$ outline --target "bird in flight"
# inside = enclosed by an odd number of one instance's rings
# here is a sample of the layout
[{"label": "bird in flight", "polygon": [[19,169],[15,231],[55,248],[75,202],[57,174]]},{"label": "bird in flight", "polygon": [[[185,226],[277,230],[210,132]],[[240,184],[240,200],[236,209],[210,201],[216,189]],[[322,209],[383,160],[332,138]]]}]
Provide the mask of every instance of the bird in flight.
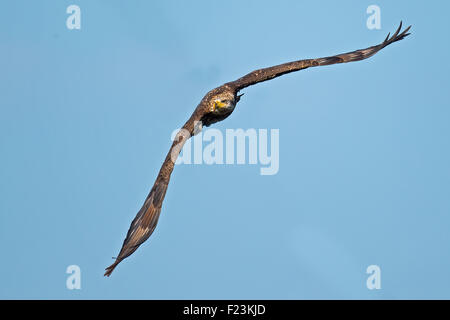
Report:
[{"label": "bird in flight", "polygon": [[154,184],[143,205],[132,222],[120,251],[113,264],[106,268],[105,276],[110,276],[114,269],[121,261],[129,256],[143,243],[148,239],[153,232],[157,224],[163,202],[176,159],[187,140],[199,132],[204,127],[226,119],[234,110],[242,95],[238,93],[246,87],[293,72],[313,67],[363,60],[368,58],[387,46],[409,35],[410,26],[401,32],[402,22],[392,36],[388,35],[382,43],[368,48],[328,57],[295,61],[253,71],[234,81],[226,83],[208,92],[200,102],[189,119],[176,135],[172,145],[164,161]]}]

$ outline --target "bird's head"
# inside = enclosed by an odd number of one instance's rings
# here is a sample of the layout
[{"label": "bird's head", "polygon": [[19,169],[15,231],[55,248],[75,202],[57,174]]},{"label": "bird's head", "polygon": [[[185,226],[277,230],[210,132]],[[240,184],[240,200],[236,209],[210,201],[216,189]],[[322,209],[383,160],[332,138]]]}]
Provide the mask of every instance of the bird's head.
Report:
[{"label": "bird's head", "polygon": [[242,95],[238,95],[234,89],[227,86],[222,86],[212,90],[203,98],[202,102],[198,106],[203,114],[201,118],[202,126],[208,126],[215,123],[223,120],[229,116],[234,110],[237,103]]},{"label": "bird's head", "polygon": [[217,114],[231,113],[234,109],[237,103],[242,95],[236,95],[235,93],[228,91],[224,91],[226,92],[219,93],[213,96],[211,100],[210,107],[210,112]]}]

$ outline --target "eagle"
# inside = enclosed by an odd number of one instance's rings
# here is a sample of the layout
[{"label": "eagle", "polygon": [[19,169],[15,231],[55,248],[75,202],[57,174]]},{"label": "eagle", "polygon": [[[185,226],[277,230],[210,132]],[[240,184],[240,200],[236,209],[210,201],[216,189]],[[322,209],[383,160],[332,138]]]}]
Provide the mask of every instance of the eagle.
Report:
[{"label": "eagle", "polygon": [[286,74],[308,68],[363,60],[372,56],[385,47],[404,38],[409,35],[410,26],[402,31],[402,21],[393,36],[388,35],[382,43],[367,48],[323,58],[299,60],[253,71],[234,81],[228,82],[208,92],[200,102],[189,119],[177,133],[158,174],[155,182],[137,215],[133,220],[125,238],[121,249],[113,264],[106,268],[105,276],[109,277],[119,263],[136,251],[138,247],[150,237],[156,227],[175,162],[183,146],[189,138],[200,132],[203,126],[208,126],[225,119],[233,112],[242,95],[240,91],[245,88],[261,82],[267,81]]}]

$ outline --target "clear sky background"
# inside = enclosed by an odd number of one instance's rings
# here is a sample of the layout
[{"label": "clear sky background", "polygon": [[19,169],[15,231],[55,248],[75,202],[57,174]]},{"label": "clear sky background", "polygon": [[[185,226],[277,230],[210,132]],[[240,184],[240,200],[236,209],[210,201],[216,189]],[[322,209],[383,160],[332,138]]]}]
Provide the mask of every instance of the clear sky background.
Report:
[{"label": "clear sky background", "polygon": [[[75,299],[183,299],[187,298],[306,299],[314,298],[371,299],[450,298],[450,184],[449,1],[153,1],[58,1],[2,1],[0,12],[0,298]],[[411,36],[363,62],[304,70],[247,89],[235,112],[216,129],[280,129],[280,170],[275,176],[260,176],[259,165],[176,165],[157,228],[152,237],[117,268],[110,278],[103,277],[104,268],[113,262],[111,257],[117,255],[129,225],[148,193],[170,145],[170,133],[184,123],[207,91],[257,68],[299,59],[327,56],[377,44],[402,21],[413,26]],[[81,269],[81,290],[66,289],[66,267],[77,264]],[[366,289],[366,267],[377,264],[381,269],[381,290]],[[73,3],[81,7],[81,30],[68,30],[66,8]],[[381,30],[368,30],[366,8],[373,3],[381,7]]]}]

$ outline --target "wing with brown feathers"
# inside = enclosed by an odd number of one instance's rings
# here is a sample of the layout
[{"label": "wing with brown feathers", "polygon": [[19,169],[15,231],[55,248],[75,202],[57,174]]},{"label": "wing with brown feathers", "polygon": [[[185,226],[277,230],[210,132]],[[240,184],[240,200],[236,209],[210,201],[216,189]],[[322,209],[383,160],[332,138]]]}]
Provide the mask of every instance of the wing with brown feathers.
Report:
[{"label": "wing with brown feathers", "polygon": [[167,189],[168,183],[165,179],[158,176],[158,178],[143,205],[132,222],[122,246],[122,247],[114,263],[106,269],[105,276],[109,276],[117,265],[124,259],[131,255],[140,245],[148,239],[153,232],[157,224],[159,217],[163,200]]},{"label": "wing with brown feathers", "polygon": [[375,46],[342,54],[323,58],[300,60],[266,68],[256,70],[228,84],[234,88],[237,92],[249,86],[278,77],[285,74],[297,71],[311,67],[328,65],[363,60],[368,58],[375,54],[382,49],[390,44],[400,40],[409,35],[410,26],[400,33],[402,22],[400,22],[400,25],[392,37],[387,36],[384,42]]},{"label": "wing with brown feathers", "polygon": [[194,119],[198,116],[195,112],[190,120],[186,123],[182,130],[178,133],[161,168],[157,178],[152,188],[143,205],[132,222],[120,251],[113,264],[106,268],[105,276],[110,276],[114,269],[121,261],[129,256],[144,242],[150,237],[156,227],[161,210],[162,205],[174,166],[175,161],[185,142],[189,139],[193,132],[194,124]]}]

